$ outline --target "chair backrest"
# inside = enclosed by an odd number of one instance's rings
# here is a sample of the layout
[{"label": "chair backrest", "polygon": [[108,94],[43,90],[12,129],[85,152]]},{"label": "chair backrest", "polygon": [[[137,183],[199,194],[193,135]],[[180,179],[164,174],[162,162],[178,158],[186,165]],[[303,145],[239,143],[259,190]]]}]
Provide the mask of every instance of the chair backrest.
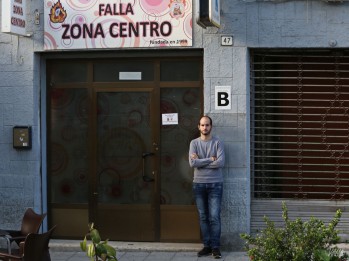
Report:
[{"label": "chair backrest", "polygon": [[26,261],[46,261],[50,260],[49,249],[49,242],[51,238],[52,234],[56,227],[57,226],[53,226],[48,232],[40,234],[32,233],[28,234],[25,241],[24,245],[23,260]]},{"label": "chair backrest", "polygon": [[22,220],[21,231],[22,235],[27,235],[30,233],[38,233],[40,227],[42,222],[46,216],[46,213],[42,214],[36,214],[32,208],[28,208],[25,213]]}]

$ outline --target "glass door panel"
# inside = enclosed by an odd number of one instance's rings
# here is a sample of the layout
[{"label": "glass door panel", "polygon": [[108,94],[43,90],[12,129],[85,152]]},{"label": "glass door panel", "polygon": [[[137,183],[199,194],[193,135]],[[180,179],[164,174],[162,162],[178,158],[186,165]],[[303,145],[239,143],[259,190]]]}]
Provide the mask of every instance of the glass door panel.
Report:
[{"label": "glass door panel", "polygon": [[151,92],[123,92],[97,92],[97,99],[97,182],[98,204],[97,208],[98,228],[105,238],[116,240],[154,241],[154,209],[153,205],[154,199],[154,162],[152,120],[150,113]]},{"label": "glass door panel", "polygon": [[58,224],[57,228],[55,232],[55,236],[60,237],[64,236],[77,237],[85,233],[88,220],[88,185],[89,179],[88,171],[89,167],[88,156],[88,119],[87,90],[84,88],[53,88],[49,91],[48,132],[48,167],[50,187],[48,201],[50,208],[50,214],[49,216],[51,224]]},{"label": "glass door panel", "polygon": [[189,167],[188,158],[188,152],[190,141],[199,136],[198,131],[197,124],[201,114],[201,93],[199,88],[170,88],[161,90],[160,105],[161,114],[166,113],[178,113],[178,124],[174,125],[161,125],[161,162],[160,166],[161,180],[161,237],[163,241],[192,241],[197,242],[200,238],[200,234],[198,224],[198,219],[193,199],[192,192],[193,169]]}]

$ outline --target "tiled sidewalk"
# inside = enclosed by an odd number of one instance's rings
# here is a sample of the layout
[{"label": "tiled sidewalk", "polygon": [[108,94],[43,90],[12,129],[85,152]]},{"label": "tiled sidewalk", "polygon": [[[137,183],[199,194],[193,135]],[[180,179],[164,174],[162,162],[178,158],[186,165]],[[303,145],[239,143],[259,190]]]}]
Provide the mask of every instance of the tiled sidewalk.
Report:
[{"label": "tiled sidewalk", "polygon": [[[117,251],[117,257],[119,261],[197,261],[197,260],[201,261],[214,260],[212,256],[204,257],[197,257],[197,251],[202,248],[201,244],[164,243],[127,242],[109,242]],[[89,259],[84,252],[80,251],[80,241],[70,240],[51,240],[50,245],[51,261],[89,261]],[[226,252],[222,251],[222,258],[219,260],[226,261],[249,261],[245,252]]]},{"label": "tiled sidewalk", "polygon": [[[197,257],[197,252],[180,252],[182,251],[174,252],[170,252],[154,251],[150,252],[146,251],[118,251],[117,254],[118,261],[200,261],[215,260],[212,256],[204,257]],[[61,252],[51,251],[51,261],[89,261],[89,259],[86,255],[86,253],[80,252]],[[247,261],[249,260],[245,253],[241,252],[222,252],[222,258],[218,260],[227,261]]]},{"label": "tiled sidewalk", "polygon": [[[197,251],[201,249],[201,244],[162,243],[127,242],[110,242],[111,245],[116,248],[118,261],[203,261],[214,260],[212,256],[204,257],[197,257]],[[51,261],[89,261],[89,259],[84,252],[80,251],[80,241],[70,240],[51,240],[50,245]],[[250,261],[245,252],[228,252],[222,251],[222,258],[218,260],[227,261]],[[338,247],[349,253],[349,244],[343,243],[338,245]]]}]

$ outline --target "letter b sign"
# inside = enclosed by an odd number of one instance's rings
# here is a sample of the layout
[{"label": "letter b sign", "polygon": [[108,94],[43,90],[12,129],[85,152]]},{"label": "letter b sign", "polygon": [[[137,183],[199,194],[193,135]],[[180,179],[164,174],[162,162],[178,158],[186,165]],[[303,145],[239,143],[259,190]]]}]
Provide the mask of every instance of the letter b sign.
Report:
[{"label": "letter b sign", "polygon": [[215,109],[218,110],[230,110],[231,108],[231,86],[215,86]]}]

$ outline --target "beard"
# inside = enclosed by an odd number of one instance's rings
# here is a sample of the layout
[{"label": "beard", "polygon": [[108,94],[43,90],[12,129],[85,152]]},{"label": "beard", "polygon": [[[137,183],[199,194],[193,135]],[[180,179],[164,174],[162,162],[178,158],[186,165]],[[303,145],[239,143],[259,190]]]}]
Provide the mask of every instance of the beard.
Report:
[{"label": "beard", "polygon": [[207,131],[200,131],[201,134],[205,136],[206,136],[210,135],[211,131],[211,130]]}]

